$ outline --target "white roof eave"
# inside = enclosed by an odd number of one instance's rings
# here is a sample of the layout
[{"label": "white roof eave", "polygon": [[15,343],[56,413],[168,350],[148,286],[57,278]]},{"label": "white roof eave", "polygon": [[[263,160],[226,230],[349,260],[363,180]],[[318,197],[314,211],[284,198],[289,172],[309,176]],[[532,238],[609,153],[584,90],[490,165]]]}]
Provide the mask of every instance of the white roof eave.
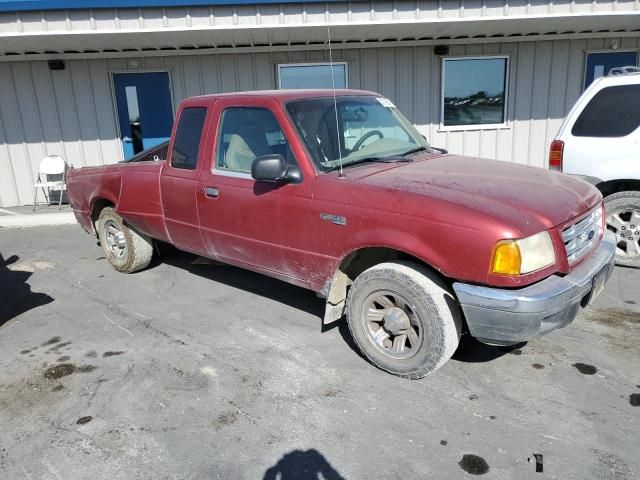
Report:
[{"label": "white roof eave", "polygon": [[39,54],[98,52],[142,52],[150,50],[219,48],[224,49],[314,44],[323,44],[327,42],[327,28],[330,27],[332,40],[340,48],[350,45],[356,46],[360,42],[436,41],[446,44],[450,41],[465,39],[469,42],[503,41],[507,38],[527,40],[535,40],[536,36],[563,35],[583,33],[629,32],[640,35],[640,11],[636,14],[610,12],[601,14],[589,14],[513,17],[406,20],[390,22],[343,23],[329,24],[243,25],[227,25],[180,28],[166,28],[19,32],[0,33],[0,56],[17,57],[26,53]]}]

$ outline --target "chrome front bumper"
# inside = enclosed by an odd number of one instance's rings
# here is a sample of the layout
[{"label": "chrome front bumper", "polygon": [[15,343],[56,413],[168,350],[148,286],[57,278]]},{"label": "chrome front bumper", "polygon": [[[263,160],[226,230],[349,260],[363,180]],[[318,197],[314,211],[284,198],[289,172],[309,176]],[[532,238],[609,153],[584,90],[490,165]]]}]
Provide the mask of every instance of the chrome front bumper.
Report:
[{"label": "chrome front bumper", "polygon": [[553,275],[533,285],[519,289],[501,289],[458,283],[453,283],[453,288],[466,318],[470,334],[479,340],[487,343],[508,345],[527,340],[565,326],[572,322],[581,307],[588,305],[601,291],[613,270],[615,262],[615,236],[607,231],[595,252],[570,274],[565,276]]}]

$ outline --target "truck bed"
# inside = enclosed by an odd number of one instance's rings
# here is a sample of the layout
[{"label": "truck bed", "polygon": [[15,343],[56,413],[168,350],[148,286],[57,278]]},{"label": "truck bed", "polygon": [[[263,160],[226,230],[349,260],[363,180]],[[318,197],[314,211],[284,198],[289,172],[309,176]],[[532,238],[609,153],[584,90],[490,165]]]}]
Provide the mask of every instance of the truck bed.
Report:
[{"label": "truck bed", "polygon": [[145,234],[160,240],[167,241],[168,237],[163,217],[159,180],[164,161],[139,161],[92,167],[86,167],[70,170],[67,179],[67,187],[71,201],[71,205],[78,220],[85,230],[95,234],[94,223],[97,219],[93,214],[98,201],[116,206],[116,211],[129,223]]}]

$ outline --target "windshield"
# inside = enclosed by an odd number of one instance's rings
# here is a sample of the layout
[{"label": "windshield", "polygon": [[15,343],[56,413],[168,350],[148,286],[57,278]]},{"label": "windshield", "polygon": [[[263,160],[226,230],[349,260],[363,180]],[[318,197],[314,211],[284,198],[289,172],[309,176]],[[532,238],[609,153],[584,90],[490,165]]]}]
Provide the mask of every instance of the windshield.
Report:
[{"label": "windshield", "polygon": [[338,96],[336,100],[337,106],[337,124],[333,97],[300,100],[287,103],[286,108],[315,163],[322,172],[339,168],[341,157],[343,167],[364,161],[394,157],[420,150],[429,150],[429,145],[425,139],[388,99],[374,96]]}]

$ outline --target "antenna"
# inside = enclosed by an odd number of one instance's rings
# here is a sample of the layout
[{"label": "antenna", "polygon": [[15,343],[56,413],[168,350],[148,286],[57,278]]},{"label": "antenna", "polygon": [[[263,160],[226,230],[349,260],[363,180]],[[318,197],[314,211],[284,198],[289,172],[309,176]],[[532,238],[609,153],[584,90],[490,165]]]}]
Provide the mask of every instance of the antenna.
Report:
[{"label": "antenna", "polygon": [[332,56],[331,36],[330,31],[330,27],[327,27],[328,37],[329,54],[331,74],[333,95],[336,127],[336,136],[338,148],[339,158],[339,177],[344,177],[343,170],[342,160],[342,156],[338,118],[337,103],[335,83],[334,68]]}]

